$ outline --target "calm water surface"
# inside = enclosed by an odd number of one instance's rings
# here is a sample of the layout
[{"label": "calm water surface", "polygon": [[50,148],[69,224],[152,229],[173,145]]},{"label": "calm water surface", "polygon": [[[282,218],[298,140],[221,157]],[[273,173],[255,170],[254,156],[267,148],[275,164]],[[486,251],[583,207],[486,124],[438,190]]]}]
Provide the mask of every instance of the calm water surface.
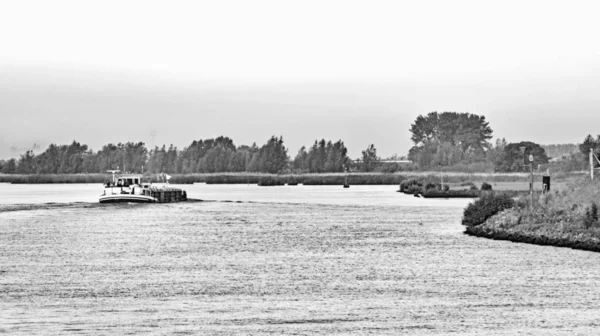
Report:
[{"label": "calm water surface", "polygon": [[[0,333],[24,335],[39,334],[114,334],[317,335],[407,334],[428,335],[507,335],[524,334],[553,335],[596,334],[600,327],[599,253],[494,241],[464,236],[460,221],[467,200],[424,200],[396,193],[397,186],[307,187],[262,187],[242,185],[202,185],[184,186],[190,197],[208,201],[195,203],[102,205],[94,203],[55,205],[43,204],[49,202],[96,202],[102,185],[2,185],[0,191],[0,252]],[[8,204],[35,204],[25,211]]]}]

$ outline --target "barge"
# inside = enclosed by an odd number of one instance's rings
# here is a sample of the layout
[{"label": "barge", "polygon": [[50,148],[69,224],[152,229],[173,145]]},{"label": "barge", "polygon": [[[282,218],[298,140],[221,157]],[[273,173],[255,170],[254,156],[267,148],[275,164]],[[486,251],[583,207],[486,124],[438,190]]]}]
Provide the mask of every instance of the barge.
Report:
[{"label": "barge", "polygon": [[112,181],[105,183],[104,188],[104,193],[99,198],[99,203],[120,203],[124,202],[149,203],[164,203],[186,201],[187,197],[186,191],[181,189],[170,186],[166,178],[166,183],[160,184],[155,184],[142,182],[143,174],[118,174],[120,171],[108,171],[112,173]]}]

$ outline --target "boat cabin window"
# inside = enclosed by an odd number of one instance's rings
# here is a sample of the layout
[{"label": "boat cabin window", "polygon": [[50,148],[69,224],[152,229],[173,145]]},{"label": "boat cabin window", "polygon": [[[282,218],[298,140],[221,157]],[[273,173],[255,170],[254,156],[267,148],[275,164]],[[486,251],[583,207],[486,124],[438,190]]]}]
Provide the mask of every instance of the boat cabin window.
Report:
[{"label": "boat cabin window", "polygon": [[128,186],[136,184],[139,185],[141,184],[140,178],[118,178],[117,181],[117,186],[121,186],[128,187]]}]

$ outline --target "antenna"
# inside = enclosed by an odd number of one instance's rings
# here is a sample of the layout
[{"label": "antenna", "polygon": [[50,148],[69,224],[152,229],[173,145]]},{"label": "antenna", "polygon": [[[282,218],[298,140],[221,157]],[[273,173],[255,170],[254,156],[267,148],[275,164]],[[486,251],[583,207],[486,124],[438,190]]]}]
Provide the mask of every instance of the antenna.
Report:
[{"label": "antenna", "polygon": [[157,134],[156,130],[151,130],[150,135],[152,139],[152,146],[154,149],[155,145],[155,139]]},{"label": "antenna", "polygon": [[11,153],[11,155],[13,158],[17,156],[19,148],[18,147],[13,145],[13,146],[10,147]]},{"label": "antenna", "polygon": [[115,174],[120,172],[120,170],[116,169],[118,170],[107,170],[107,172],[112,173],[113,185],[116,181],[115,180]]}]

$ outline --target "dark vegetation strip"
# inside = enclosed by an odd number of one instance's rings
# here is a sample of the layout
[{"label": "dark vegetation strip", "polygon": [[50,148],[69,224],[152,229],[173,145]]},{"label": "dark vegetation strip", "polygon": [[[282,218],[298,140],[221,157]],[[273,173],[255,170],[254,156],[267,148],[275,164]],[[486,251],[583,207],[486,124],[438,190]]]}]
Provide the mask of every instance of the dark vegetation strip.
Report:
[{"label": "dark vegetation strip", "polygon": [[547,246],[566,247],[574,249],[581,250],[600,252],[600,244],[598,241],[588,237],[577,238],[573,237],[551,237],[544,235],[531,232],[518,232],[495,229],[483,226],[475,226],[473,227],[467,227],[464,233],[467,235],[492,239],[497,240],[503,240],[520,243],[524,243]]},{"label": "dark vegetation strip", "polygon": [[[407,194],[411,194],[417,196],[421,196],[425,198],[478,198],[485,194],[492,191],[492,185],[484,181],[479,189],[472,181],[460,184],[466,188],[451,190],[448,184],[443,185],[439,182],[434,182],[434,180],[430,178],[410,178],[400,183],[400,187],[398,191]],[[507,197],[516,197],[525,193],[523,191],[511,190],[506,190],[495,193]]]},{"label": "dark vegetation strip", "polygon": [[[421,187],[431,183],[439,185],[440,175],[433,173],[408,173],[359,173],[289,174],[234,173],[194,174],[173,174],[170,183],[175,184],[191,184],[196,183],[219,184],[230,184],[291,185],[303,184],[308,185],[342,185],[346,183],[353,185],[398,185],[408,180],[415,180],[419,187],[419,193]],[[27,184],[76,183],[103,183],[111,178],[109,174],[0,174],[0,183]],[[492,180],[496,182],[513,182],[522,181],[525,177],[520,174],[464,174],[450,173],[444,176],[444,183],[464,183],[475,186],[475,183],[480,183],[487,180]],[[146,173],[145,179],[152,182],[158,182],[157,175]]]}]

